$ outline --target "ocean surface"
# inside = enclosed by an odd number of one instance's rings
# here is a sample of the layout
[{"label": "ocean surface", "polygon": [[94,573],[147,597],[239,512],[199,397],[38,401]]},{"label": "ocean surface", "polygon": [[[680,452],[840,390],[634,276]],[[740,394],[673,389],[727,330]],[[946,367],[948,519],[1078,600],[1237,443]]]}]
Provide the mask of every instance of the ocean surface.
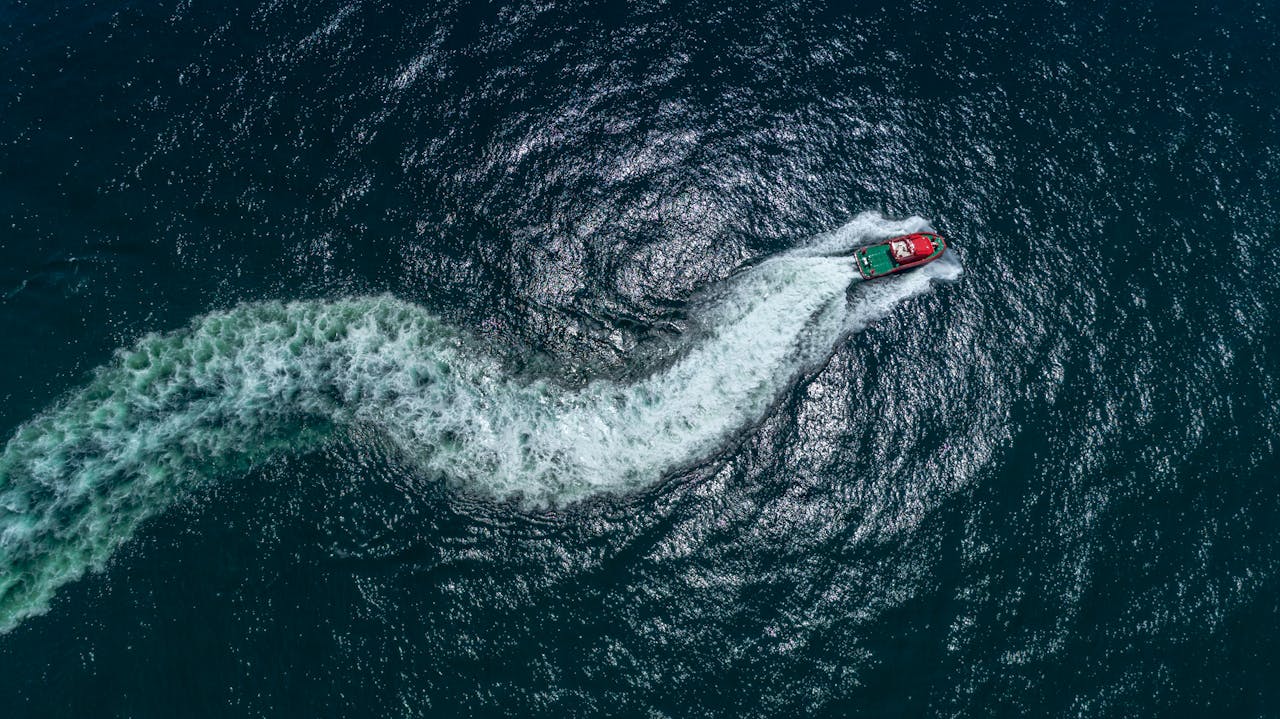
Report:
[{"label": "ocean surface", "polygon": [[[1280,716],[1280,269],[1275,248],[1280,193],[1280,8],[1271,2],[847,3],[417,3],[279,0],[239,3],[3,0],[0,16],[0,716],[24,717],[861,716]],[[950,240],[945,257],[917,271],[864,283],[848,254],[857,246],[928,228]]]}]

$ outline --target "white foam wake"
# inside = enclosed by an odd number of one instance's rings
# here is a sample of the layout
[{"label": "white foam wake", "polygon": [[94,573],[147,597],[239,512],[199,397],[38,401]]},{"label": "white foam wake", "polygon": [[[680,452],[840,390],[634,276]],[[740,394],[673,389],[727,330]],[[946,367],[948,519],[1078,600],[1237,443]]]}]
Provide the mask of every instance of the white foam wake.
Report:
[{"label": "white foam wake", "polygon": [[0,632],[43,610],[57,587],[102,564],[145,518],[163,509],[200,479],[227,472],[285,447],[303,448],[326,437],[328,427],[374,426],[422,470],[464,487],[537,505],[573,501],[598,492],[625,491],[709,456],[733,433],[759,420],[794,379],[825,361],[841,337],[930,285],[928,280],[959,274],[958,264],[937,264],[865,287],[852,304],[846,293],[856,274],[851,258],[832,255],[871,240],[925,227],[919,218],[896,223],[866,214],[848,225],[730,279],[711,304],[696,311],[707,332],[665,369],[630,384],[600,380],[574,391],[546,381],[520,382],[505,374],[499,364],[472,351],[461,337],[419,306],[385,297],[309,302],[251,304],[201,317],[179,332],[147,336],[96,372],[90,384],[19,428],[0,456]]}]

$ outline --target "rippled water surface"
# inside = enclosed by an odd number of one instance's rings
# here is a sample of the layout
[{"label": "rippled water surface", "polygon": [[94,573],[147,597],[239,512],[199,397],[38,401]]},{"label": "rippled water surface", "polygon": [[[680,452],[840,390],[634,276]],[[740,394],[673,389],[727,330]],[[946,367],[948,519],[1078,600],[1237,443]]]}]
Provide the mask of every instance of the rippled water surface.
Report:
[{"label": "rippled water surface", "polygon": [[[0,431],[0,690],[8,716],[1116,716],[1277,714],[1278,338],[1275,236],[1280,179],[1280,26],[1270,4],[845,5],[597,4],[207,3],[0,3]],[[863,283],[848,253],[862,244],[931,227],[952,243],[944,259],[915,272]]]}]

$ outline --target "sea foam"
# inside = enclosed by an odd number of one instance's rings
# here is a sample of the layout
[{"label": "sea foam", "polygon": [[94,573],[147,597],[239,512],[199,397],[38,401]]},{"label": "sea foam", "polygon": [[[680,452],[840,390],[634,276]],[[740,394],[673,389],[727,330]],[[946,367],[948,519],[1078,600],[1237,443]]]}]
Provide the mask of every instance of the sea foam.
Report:
[{"label": "sea foam", "polygon": [[199,481],[237,471],[276,452],[306,450],[343,427],[373,426],[423,472],[470,491],[518,499],[528,507],[572,502],[594,494],[627,491],[712,455],[729,437],[760,420],[789,384],[826,361],[840,339],[940,279],[959,275],[958,263],[940,261],[915,272],[848,291],[857,274],[848,250],[872,240],[927,227],[919,217],[896,223],[866,214],[840,229],[817,237],[797,249],[774,256],[730,279],[693,311],[704,331],[663,368],[630,383],[600,380],[572,390],[550,381],[513,379],[498,362],[474,351],[464,337],[418,306],[385,296],[331,301],[247,304],[199,317],[183,330],[146,336],[95,373],[89,383],[19,428],[0,454],[0,632],[45,609],[56,588],[101,565],[143,520],[168,506]]}]

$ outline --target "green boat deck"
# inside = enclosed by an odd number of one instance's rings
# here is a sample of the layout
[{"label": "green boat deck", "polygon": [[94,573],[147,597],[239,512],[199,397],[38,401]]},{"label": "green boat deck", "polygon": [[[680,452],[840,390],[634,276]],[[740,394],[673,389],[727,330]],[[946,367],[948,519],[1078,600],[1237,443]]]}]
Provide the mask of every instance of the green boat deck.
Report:
[{"label": "green boat deck", "polygon": [[874,277],[891,272],[897,265],[890,255],[890,251],[888,245],[874,245],[858,251],[857,255],[860,266],[864,275],[868,277]]}]

